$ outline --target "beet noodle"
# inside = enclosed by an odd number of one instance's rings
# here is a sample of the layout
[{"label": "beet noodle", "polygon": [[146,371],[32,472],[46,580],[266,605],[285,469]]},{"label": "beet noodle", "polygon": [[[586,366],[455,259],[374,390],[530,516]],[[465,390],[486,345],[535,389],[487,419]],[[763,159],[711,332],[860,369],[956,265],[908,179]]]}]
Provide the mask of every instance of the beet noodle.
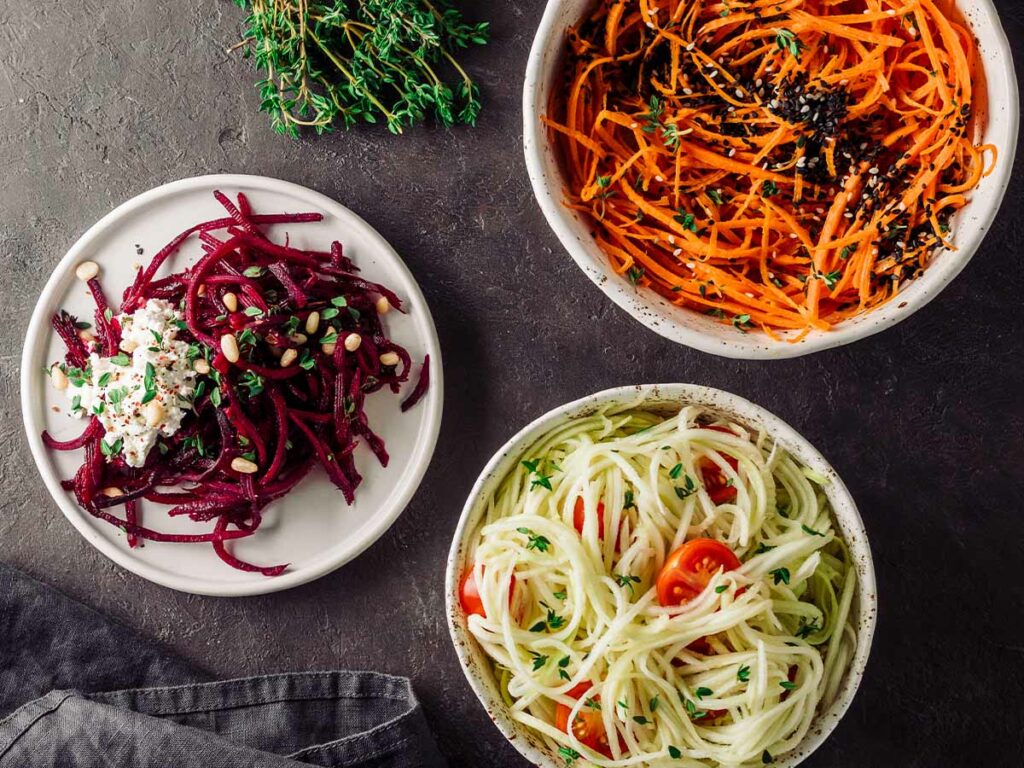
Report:
[{"label": "beet noodle", "polygon": [[[176,339],[188,344],[193,364],[205,359],[210,372],[197,375],[195,396],[179,430],[172,437],[160,436],[141,467],[130,467],[120,453],[103,456],[104,426],[94,416],[80,437],[62,442],[43,432],[44,445],[58,451],[84,450],[83,463],[73,478],[62,483],[88,513],[124,530],[131,548],[152,541],[211,544],[222,561],[240,570],[276,577],[288,564],[260,566],[239,559],[228,550],[229,541],[249,536],[258,529],[266,506],[289,492],[319,463],[350,505],[362,480],[353,455],[362,441],[384,467],[389,459],[383,440],[373,431],[364,408],[366,396],[385,389],[396,396],[410,376],[412,361],[407,351],[387,336],[377,308],[382,297],[396,310],[403,311],[400,297],[385,287],[362,278],[338,241],[324,252],[271,242],[261,229],[266,226],[321,221],[320,213],[253,214],[249,201],[239,192],[236,203],[217,190],[214,194],[229,216],[195,224],[170,241],[137,276],[122,296],[121,313],[130,314],[156,298],[172,303],[185,315]],[[77,318],[62,310],[54,315],[51,325],[67,346],[64,368],[88,380],[90,353],[109,358],[118,354],[122,331],[96,277],[87,282],[95,303],[96,339],[80,338]],[[140,524],[140,500],[171,506],[166,514],[212,525],[210,532],[188,534],[159,532]],[[191,268],[157,279],[158,270],[194,235],[205,253]],[[401,404],[402,412],[417,404],[429,386],[428,355],[413,389]],[[230,333],[240,348],[240,358],[233,364],[221,352],[220,339]],[[231,465],[239,457],[258,465],[256,473],[239,473]],[[235,312],[224,301],[228,292],[235,294]],[[113,507],[124,507],[124,516],[114,515]]]}]

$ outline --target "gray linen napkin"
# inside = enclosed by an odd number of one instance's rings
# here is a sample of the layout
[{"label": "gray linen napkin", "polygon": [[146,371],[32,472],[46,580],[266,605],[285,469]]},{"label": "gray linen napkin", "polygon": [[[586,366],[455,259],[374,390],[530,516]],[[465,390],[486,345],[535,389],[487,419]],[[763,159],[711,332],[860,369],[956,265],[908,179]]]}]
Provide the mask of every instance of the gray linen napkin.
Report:
[{"label": "gray linen napkin", "polygon": [[13,569],[0,564],[0,718],[0,768],[77,768],[201,766],[208,768],[282,768],[305,765],[369,768],[445,768],[408,679],[368,672],[337,671],[287,674],[215,681],[122,626]]}]

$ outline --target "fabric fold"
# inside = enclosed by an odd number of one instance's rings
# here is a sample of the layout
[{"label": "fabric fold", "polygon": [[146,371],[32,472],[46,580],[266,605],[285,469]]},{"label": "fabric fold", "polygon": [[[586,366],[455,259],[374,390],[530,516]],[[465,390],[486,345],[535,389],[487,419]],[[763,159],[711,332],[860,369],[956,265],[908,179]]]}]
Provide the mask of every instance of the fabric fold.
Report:
[{"label": "fabric fold", "polygon": [[216,681],[124,627],[13,569],[0,565],[0,644],[3,650],[0,672],[0,713],[11,712],[0,723],[0,768],[96,768],[121,765],[142,768],[201,765],[205,768],[282,768],[286,766],[309,765],[361,768],[441,768],[445,766],[408,679],[372,672],[347,671],[301,672]]}]

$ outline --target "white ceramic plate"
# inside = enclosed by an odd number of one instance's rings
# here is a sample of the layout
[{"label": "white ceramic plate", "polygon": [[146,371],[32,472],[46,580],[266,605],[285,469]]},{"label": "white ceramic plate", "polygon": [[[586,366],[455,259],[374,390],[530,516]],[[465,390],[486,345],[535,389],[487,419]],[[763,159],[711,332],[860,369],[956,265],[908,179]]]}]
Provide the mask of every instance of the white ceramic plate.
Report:
[{"label": "white ceramic plate", "polygon": [[786,423],[754,403],[721,390],[689,384],[668,384],[624,387],[603,391],[554,409],[523,428],[492,457],[474,485],[460,518],[448,559],[446,577],[446,610],[450,633],[468,681],[495,724],[521,754],[541,768],[564,768],[565,760],[552,752],[532,731],[512,719],[498,689],[490,661],[471,634],[458,599],[459,580],[469,564],[465,562],[469,539],[476,531],[486,510],[486,501],[523,454],[540,437],[560,425],[604,407],[640,406],[674,413],[687,404],[701,405],[755,431],[764,430],[801,463],[830,479],[825,488],[840,532],[851,552],[858,574],[857,592],[851,605],[858,646],[834,702],[818,715],[802,742],[793,750],[776,758],[774,765],[780,768],[793,768],[824,742],[851,704],[865,670],[875,628],[877,611],[876,581],[865,527],[851,495],[833,468],[811,444]]},{"label": "white ceramic plate", "polygon": [[[61,260],[43,291],[30,322],[22,359],[22,410],[31,450],[47,488],[67,518],[91,544],[124,568],[164,586],[193,593],[226,596],[258,594],[286,589],[322,576],[360,554],[392,525],[416,491],[433,453],[441,420],[443,388],[440,348],[429,308],[411,273],[388,243],[358,215],[323,195],[291,183],[256,176],[214,175],[181,180],[153,189],[119,206],[87,231]],[[385,441],[392,460],[383,469],[363,444],[356,450],[356,465],[364,478],[352,507],[318,468],[287,496],[268,507],[258,533],[230,545],[240,558],[261,565],[291,563],[286,573],[274,578],[238,571],[221,562],[209,544],[149,543],[132,551],[120,530],[80,509],[72,494],[61,489],[60,480],[71,477],[81,463],[82,451],[60,453],[45,448],[39,435],[45,428],[60,440],[79,435],[86,422],[70,417],[66,398],[50,386],[43,369],[64,356],[63,344],[49,326],[51,315],[60,307],[91,321],[94,306],[83,284],[74,277],[74,266],[86,258],[101,264],[101,282],[113,307],[135,275],[135,264],[145,264],[171,238],[195,223],[225,215],[211,193],[217,188],[232,197],[241,190],[249,197],[255,212],[319,212],[325,216],[322,222],[279,225],[266,230],[278,242],[288,233],[297,247],[325,246],[339,239],[364,276],[392,288],[405,302],[407,314],[391,312],[384,321],[391,337],[410,352],[415,365],[404,395],[412,388],[425,354],[431,355],[430,388],[420,403],[403,415],[399,409],[400,398],[383,392],[367,398],[366,411],[372,425]],[[149,527],[169,532],[206,532],[206,527],[183,518],[169,519],[164,506],[142,504],[141,520]],[[191,238],[160,274],[192,264],[201,253],[197,239]]]},{"label": "white ceramic plate", "polygon": [[552,90],[558,83],[566,29],[580,20],[594,0],[549,0],[529,56],[523,94],[525,158],[533,189],[546,218],[562,244],[584,272],[616,304],[646,326],[668,339],[709,353],[741,359],[774,359],[794,357],[846,344],[889,328],[924,306],[960,273],[979,247],[1000,206],[1011,175],[1016,146],[1019,115],[1017,82],[1009,45],[991,0],[957,0],[957,6],[961,9],[977,39],[987,81],[987,113],[976,116],[984,132],[984,141],[998,147],[999,161],[994,172],[970,194],[971,201],[952,220],[953,242],[957,250],[940,253],[921,277],[908,283],[899,296],[869,313],[846,321],[827,332],[814,331],[798,343],[774,342],[759,331],[742,334],[695,311],[676,307],[648,288],[636,289],[615,272],[591,235],[592,223],[564,205],[562,176],[556,156],[540,118],[547,110]]}]

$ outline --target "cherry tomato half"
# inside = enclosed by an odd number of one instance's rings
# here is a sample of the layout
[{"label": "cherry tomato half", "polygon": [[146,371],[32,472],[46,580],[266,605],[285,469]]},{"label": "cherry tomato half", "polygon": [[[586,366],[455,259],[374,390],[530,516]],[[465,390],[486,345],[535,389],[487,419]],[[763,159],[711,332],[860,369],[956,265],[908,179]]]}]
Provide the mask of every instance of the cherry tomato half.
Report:
[{"label": "cherry tomato half", "polygon": [[[581,536],[584,530],[585,516],[585,504],[582,497],[578,497],[575,503],[573,517],[574,527]],[[597,508],[597,517],[598,523],[599,539],[604,540],[604,521],[605,507],[603,502],[599,502]]]},{"label": "cherry tomato half", "polygon": [[656,586],[659,603],[663,606],[680,605],[697,597],[707,586],[713,576],[719,569],[732,570],[740,567],[741,563],[734,553],[722,543],[708,538],[698,538],[689,541],[669,555],[656,581]]},{"label": "cherry tomato half", "polygon": [[[460,605],[467,615],[478,615],[486,618],[486,614],[474,573],[474,567],[469,567],[460,581],[459,592]],[[509,606],[512,607],[514,593],[516,582],[514,574],[511,579],[509,593]]]},{"label": "cherry tomato half", "polygon": [[[612,756],[600,709],[583,706],[572,724],[572,733],[582,744],[606,757]],[[569,706],[559,703],[556,708],[555,721],[556,728],[567,733],[571,711]],[[590,683],[580,683],[566,694],[575,699],[583,697],[592,687]],[[599,696],[593,696],[594,702],[599,701]]]},{"label": "cherry tomato half", "polygon": [[[709,458],[701,458],[697,465],[703,485],[713,503],[720,504],[734,501],[737,496],[737,489],[728,484],[729,479],[719,466]],[[736,434],[724,426],[710,425],[701,428],[733,435]],[[727,454],[724,458],[726,462],[735,472],[738,468],[738,461]]]}]

